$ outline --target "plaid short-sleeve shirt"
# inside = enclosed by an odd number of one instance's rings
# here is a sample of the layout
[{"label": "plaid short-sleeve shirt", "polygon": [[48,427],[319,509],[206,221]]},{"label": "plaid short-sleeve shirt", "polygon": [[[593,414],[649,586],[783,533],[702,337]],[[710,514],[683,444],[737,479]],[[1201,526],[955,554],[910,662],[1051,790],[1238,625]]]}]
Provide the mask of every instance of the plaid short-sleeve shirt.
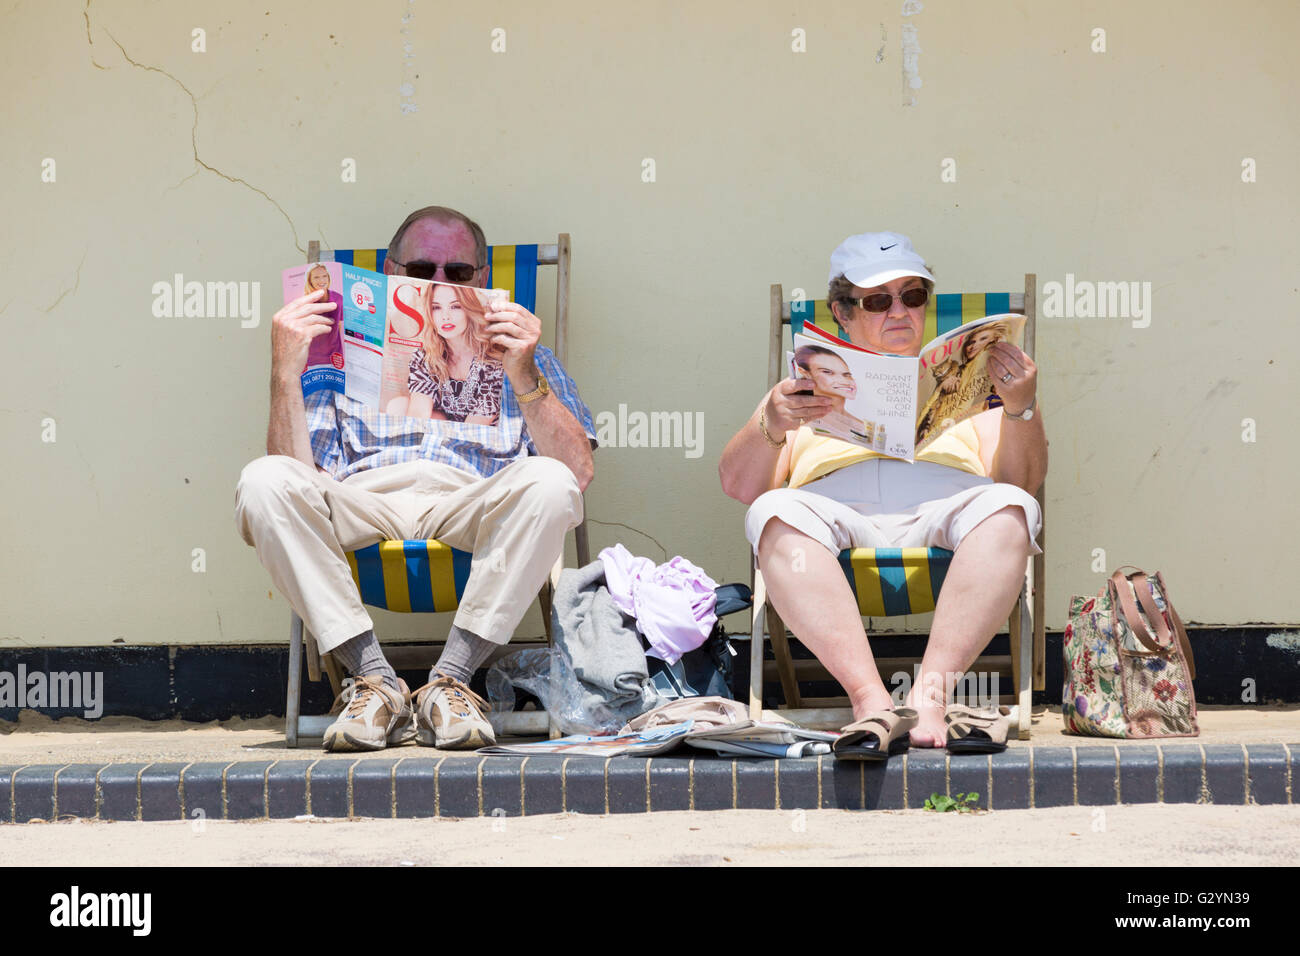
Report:
[{"label": "plaid short-sleeve shirt", "polygon": [[[537,454],[512,388],[506,379],[502,391],[500,419],[492,426],[386,415],[334,391],[320,390],[305,397],[307,426],[314,459],[328,474],[340,481],[363,470],[422,459],[445,464],[488,477],[517,460]],[[558,398],[573,414],[595,446],[594,421],[575,384],[551,350],[539,344],[535,351],[535,363]]]}]

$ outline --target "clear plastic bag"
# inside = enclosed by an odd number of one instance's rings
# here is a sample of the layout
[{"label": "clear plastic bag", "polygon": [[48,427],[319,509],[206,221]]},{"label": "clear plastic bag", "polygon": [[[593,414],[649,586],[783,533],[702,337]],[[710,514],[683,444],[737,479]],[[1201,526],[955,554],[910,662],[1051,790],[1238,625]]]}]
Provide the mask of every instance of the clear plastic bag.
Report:
[{"label": "clear plastic bag", "polygon": [[[501,658],[490,667],[486,676],[487,693],[493,711],[512,711],[516,703],[515,687],[537,696],[546,711],[554,718],[563,734],[611,735],[616,733],[628,720],[626,709],[617,711],[606,705],[593,702],[593,695],[581,685],[567,656],[559,648],[532,648],[517,651]],[[643,709],[648,709],[661,702],[647,684]]]}]

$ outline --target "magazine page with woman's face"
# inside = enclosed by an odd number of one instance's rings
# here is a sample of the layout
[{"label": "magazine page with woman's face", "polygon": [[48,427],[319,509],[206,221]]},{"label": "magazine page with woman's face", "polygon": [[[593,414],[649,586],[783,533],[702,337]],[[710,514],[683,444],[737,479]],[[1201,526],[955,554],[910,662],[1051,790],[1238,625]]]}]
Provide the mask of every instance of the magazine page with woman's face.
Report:
[{"label": "magazine page with woman's face", "polygon": [[493,310],[493,303],[508,297],[503,290],[484,289],[401,276],[389,276],[383,365],[377,402],[379,410],[387,414],[480,425],[498,424],[505,378],[500,351],[489,339],[487,314]]},{"label": "magazine page with woman's face", "polygon": [[309,263],[282,271],[282,290],[285,304],[313,291],[324,290],[324,300],[334,306],[333,311],[324,314],[333,320],[333,327],[326,333],[318,336],[312,340],[302,373],[302,384],[304,396],[320,390],[344,391],[344,361],[342,332],[344,316],[343,300],[340,292],[342,281],[340,264],[333,262]]},{"label": "magazine page with woman's face", "polygon": [[991,316],[960,326],[929,344],[921,353],[918,385],[919,413],[916,434],[917,450],[953,424],[998,404],[987,369],[988,349],[997,342],[1007,341],[1019,347],[1023,341],[1024,316],[1016,314]]}]

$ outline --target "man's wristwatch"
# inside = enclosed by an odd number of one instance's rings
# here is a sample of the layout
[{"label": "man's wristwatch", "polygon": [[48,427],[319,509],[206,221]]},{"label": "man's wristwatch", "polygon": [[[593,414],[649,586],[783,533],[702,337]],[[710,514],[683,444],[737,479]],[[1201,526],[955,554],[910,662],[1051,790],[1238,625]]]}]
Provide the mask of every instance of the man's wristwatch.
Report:
[{"label": "man's wristwatch", "polygon": [[543,374],[538,372],[538,385],[532,390],[523,394],[516,393],[515,396],[518,402],[522,405],[544,398],[550,391],[548,383]]},{"label": "man's wristwatch", "polygon": [[1004,416],[1023,421],[1030,421],[1034,416],[1034,409],[1037,401],[1035,396],[1030,405],[1021,414],[1010,414],[1003,405]]}]

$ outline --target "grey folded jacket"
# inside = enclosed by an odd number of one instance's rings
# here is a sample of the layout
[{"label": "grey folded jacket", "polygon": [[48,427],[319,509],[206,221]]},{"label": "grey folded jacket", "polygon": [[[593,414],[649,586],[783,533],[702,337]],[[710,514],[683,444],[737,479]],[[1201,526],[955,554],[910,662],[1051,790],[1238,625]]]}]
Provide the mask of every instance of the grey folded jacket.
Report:
[{"label": "grey folded jacket", "polygon": [[552,610],[553,636],[556,646],[568,656],[583,693],[583,711],[589,714],[608,714],[614,728],[662,702],[649,682],[645,654],[633,618],[626,616],[614,603],[606,586],[603,563],[597,560],[581,569],[562,569],[554,596]]}]

